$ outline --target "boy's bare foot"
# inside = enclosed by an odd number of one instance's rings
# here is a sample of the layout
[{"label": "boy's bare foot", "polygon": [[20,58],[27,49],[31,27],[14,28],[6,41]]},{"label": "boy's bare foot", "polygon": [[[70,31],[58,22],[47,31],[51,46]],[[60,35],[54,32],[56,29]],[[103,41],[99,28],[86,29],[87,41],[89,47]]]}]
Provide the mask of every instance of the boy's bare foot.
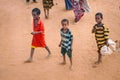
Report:
[{"label": "boy's bare foot", "polygon": [[67,64],[65,63],[67,62],[63,62],[59,64],[64,65]]},{"label": "boy's bare foot", "polygon": [[91,67],[96,68],[97,68],[97,65],[94,65]]},{"label": "boy's bare foot", "polygon": [[23,62],[28,63],[32,62],[32,60],[30,57],[29,59]]},{"label": "boy's bare foot", "polygon": [[73,70],[73,66],[71,64],[69,68],[71,70]]},{"label": "boy's bare foot", "polygon": [[95,64],[97,65],[101,63],[103,61],[96,61]]},{"label": "boy's bare foot", "polygon": [[51,51],[47,54],[51,55]]},{"label": "boy's bare foot", "polygon": [[51,55],[51,53],[49,53],[46,58],[49,58]]},{"label": "boy's bare foot", "polygon": [[48,16],[45,16],[46,19],[48,19]]},{"label": "boy's bare foot", "polygon": [[49,57],[51,55],[51,51],[49,51],[48,54]]},{"label": "boy's bare foot", "polygon": [[46,19],[48,19],[48,16],[46,16]]}]

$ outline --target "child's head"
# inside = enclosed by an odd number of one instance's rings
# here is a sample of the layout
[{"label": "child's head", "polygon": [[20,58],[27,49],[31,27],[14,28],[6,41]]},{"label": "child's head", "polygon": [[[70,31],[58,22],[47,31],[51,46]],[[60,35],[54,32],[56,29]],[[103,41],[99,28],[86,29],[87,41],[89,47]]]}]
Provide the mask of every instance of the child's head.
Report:
[{"label": "child's head", "polygon": [[102,22],[103,16],[103,14],[99,12],[97,14],[96,12],[95,19],[98,24]]},{"label": "child's head", "polygon": [[69,20],[67,19],[62,19],[61,22],[62,27],[65,29],[67,28],[68,25],[69,27]]},{"label": "child's head", "polygon": [[32,15],[34,19],[40,18],[39,17],[40,13],[41,13],[40,9],[36,8],[35,7],[32,11]]}]

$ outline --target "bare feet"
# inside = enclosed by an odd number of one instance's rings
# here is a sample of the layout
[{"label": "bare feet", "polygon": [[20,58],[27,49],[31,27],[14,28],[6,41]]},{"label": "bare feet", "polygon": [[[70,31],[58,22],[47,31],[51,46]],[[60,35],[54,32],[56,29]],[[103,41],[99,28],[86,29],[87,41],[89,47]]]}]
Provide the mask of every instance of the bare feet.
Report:
[{"label": "bare feet", "polygon": [[32,61],[32,59],[30,58],[27,60],[23,62],[27,63],[31,63]]},{"label": "bare feet", "polygon": [[51,53],[49,53],[46,58],[49,58],[51,55]]},{"label": "bare feet", "polygon": [[64,65],[67,64],[65,63],[67,62],[63,62],[59,64]]},{"label": "bare feet", "polygon": [[96,68],[97,68],[97,65],[94,65],[91,67]]},{"label": "bare feet", "polygon": [[73,70],[73,66],[71,64],[69,68],[71,70]]},{"label": "bare feet", "polygon": [[51,51],[49,49],[48,53],[48,57],[52,56],[51,55]]},{"label": "bare feet", "polygon": [[48,19],[48,16],[45,16],[46,19]]},{"label": "bare feet", "polygon": [[97,65],[103,62],[101,61],[96,61],[95,64]]}]

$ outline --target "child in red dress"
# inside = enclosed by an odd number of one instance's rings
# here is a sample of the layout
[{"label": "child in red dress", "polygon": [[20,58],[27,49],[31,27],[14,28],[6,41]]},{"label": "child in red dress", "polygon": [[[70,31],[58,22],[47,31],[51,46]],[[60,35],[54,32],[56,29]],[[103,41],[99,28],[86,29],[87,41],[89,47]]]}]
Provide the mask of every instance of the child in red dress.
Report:
[{"label": "child in red dress", "polygon": [[32,62],[32,60],[35,48],[40,47],[41,47],[45,48],[48,52],[48,54],[49,52],[48,57],[51,53],[45,42],[44,28],[44,25],[39,16],[40,14],[40,10],[38,8],[34,8],[32,11],[33,21],[33,32],[30,33],[34,36],[33,37],[31,46],[31,50],[30,57],[27,61],[24,62]]}]

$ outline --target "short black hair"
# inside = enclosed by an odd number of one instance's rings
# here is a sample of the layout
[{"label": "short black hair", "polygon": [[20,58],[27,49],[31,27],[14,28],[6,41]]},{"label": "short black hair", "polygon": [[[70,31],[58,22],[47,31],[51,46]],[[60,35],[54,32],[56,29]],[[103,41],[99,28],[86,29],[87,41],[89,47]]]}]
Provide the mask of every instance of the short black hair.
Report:
[{"label": "short black hair", "polygon": [[63,22],[67,22],[68,26],[69,24],[69,20],[67,19],[62,19],[61,21],[61,25]]},{"label": "short black hair", "polygon": [[36,12],[38,16],[39,15],[41,14],[41,12],[39,8],[35,8],[31,11],[34,12]]},{"label": "short black hair", "polygon": [[98,14],[97,12],[95,16],[99,15],[103,20],[103,14],[100,12],[98,12]]}]

